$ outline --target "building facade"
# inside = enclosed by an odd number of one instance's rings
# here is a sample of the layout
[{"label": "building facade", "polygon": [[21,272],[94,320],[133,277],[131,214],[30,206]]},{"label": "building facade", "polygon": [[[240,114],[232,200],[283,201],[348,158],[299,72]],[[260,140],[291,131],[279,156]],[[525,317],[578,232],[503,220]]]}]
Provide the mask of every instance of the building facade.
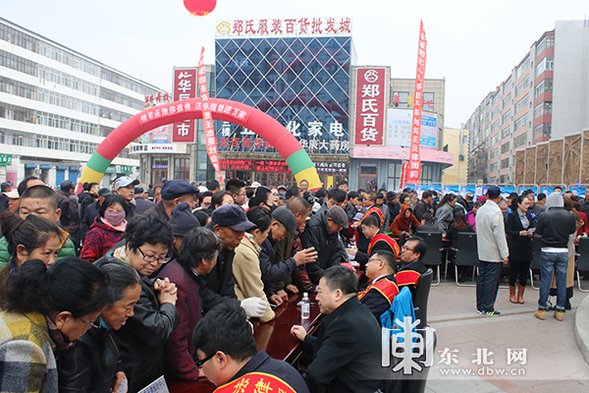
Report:
[{"label": "building facade", "polygon": [[444,128],[444,142],[445,144],[442,150],[453,154],[453,165],[443,170],[442,179],[442,183],[451,185],[458,184],[467,184],[468,180],[468,152],[469,140],[468,129],[463,127],[458,129],[448,128]]},{"label": "building facade", "polygon": [[[275,19],[222,21],[217,23],[216,44],[216,97],[241,102],[261,110],[275,119],[289,130],[298,140],[314,162],[323,183],[327,187],[340,179],[348,177],[350,145],[349,140],[350,116],[350,68],[355,60],[350,18],[303,18],[299,19]],[[228,178],[236,178],[268,184],[274,183],[290,185],[294,183],[294,177],[275,149],[252,131],[230,123],[225,123],[217,129],[218,147],[222,168]]]},{"label": "building facade", "polygon": [[589,27],[585,21],[558,21],[554,30],[545,32],[531,47],[520,63],[513,68],[505,81],[493,92],[489,93],[473,113],[465,125],[470,131],[469,160],[469,182],[491,184],[521,184],[525,177],[516,175],[516,152],[531,146],[541,145],[553,138],[562,139],[569,135],[577,134],[589,126],[589,60],[583,54],[589,52]]},{"label": "building facade", "polygon": [[[28,175],[37,175],[48,185],[55,186],[66,178],[76,182],[86,162],[105,137],[123,122],[141,111],[144,105],[144,95],[162,93],[160,89],[123,73],[0,17],[0,152],[5,158],[0,164],[0,179],[17,183]],[[103,185],[109,184],[110,180],[119,174],[133,174],[138,171],[139,161],[124,150],[112,163],[103,180]]]},{"label": "building facade", "polygon": [[[395,190],[400,188],[401,182],[403,162],[408,161],[409,155],[415,79],[390,78],[390,67],[354,67],[352,78],[352,97],[356,97],[351,111],[354,116],[354,123],[349,183],[351,187],[376,190],[380,188]],[[426,79],[424,84],[422,110],[420,150],[421,168],[421,185],[428,185],[442,182],[442,171],[453,163],[453,154],[442,149],[444,142],[444,117],[445,79]],[[380,116],[383,122],[372,124],[366,110],[367,87],[378,84],[378,80],[371,83],[365,75],[376,75],[382,70],[383,82],[378,86],[383,95],[382,108],[372,112],[372,116]],[[369,140],[362,132],[368,126],[374,126],[376,137]]]},{"label": "building facade", "polygon": [[[139,178],[142,183],[160,187],[163,179],[179,179],[200,185],[216,176],[207,154],[203,120],[190,120],[182,123],[171,124],[163,126],[143,135],[137,143],[131,145],[131,155],[139,157],[142,169]],[[191,98],[199,98],[199,91],[196,79],[198,72],[198,67],[176,67],[173,69],[172,90],[173,94],[168,95],[169,99],[157,100],[154,103],[150,96],[145,99],[147,103],[159,104]],[[211,65],[205,65],[209,97],[215,97],[215,68]],[[187,138],[179,137],[179,133],[187,134]],[[217,128],[221,126],[221,122],[216,122]]]}]

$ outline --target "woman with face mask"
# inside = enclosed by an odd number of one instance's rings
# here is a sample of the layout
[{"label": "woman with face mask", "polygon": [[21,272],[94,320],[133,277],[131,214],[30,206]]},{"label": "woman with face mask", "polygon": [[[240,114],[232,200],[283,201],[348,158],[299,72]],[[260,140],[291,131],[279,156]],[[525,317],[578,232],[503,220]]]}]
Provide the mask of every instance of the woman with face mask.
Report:
[{"label": "woman with face mask", "polygon": [[99,214],[92,225],[84,240],[80,256],[88,261],[93,262],[100,258],[113,246],[119,241],[127,226],[126,215],[126,204],[123,198],[119,195],[108,195],[105,199],[99,210]]},{"label": "woman with face mask", "polygon": [[59,380],[59,393],[75,393],[79,392],[100,393],[119,392],[120,387],[126,385],[126,376],[119,364],[121,357],[121,351],[113,332],[120,329],[133,314],[133,309],[141,294],[140,275],[129,265],[121,262],[114,261],[104,263],[100,267],[108,277],[108,286],[110,298],[110,305],[105,308],[96,322],[99,328],[90,330],[80,338],[72,349],[60,355],[58,362]]},{"label": "woman with face mask", "polygon": [[67,350],[96,323],[97,318],[108,303],[107,275],[97,267],[79,258],[73,257],[65,257],[48,267],[40,260],[28,261],[6,279],[0,291],[0,384],[2,391],[19,392],[35,392],[58,393],[58,374],[54,352]]}]

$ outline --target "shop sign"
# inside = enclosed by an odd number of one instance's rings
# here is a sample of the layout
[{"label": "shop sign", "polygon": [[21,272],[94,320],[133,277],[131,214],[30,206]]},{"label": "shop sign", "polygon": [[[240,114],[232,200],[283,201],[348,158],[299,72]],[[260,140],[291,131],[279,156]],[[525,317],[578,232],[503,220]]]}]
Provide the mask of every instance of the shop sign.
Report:
[{"label": "shop sign", "polygon": [[348,172],[348,168],[349,166],[347,162],[328,162],[318,161],[314,163],[315,167],[318,173],[322,174],[335,175],[346,175]]},{"label": "shop sign", "polygon": [[385,78],[386,72],[385,68],[358,68],[356,71],[356,108],[355,141],[356,145],[373,145],[382,146],[383,144],[385,105]]},{"label": "shop sign", "polygon": [[287,36],[285,37],[329,36],[350,36],[352,31],[352,20],[348,17],[304,18],[285,18],[237,20],[232,20],[218,21],[216,28],[216,38],[247,38]]},{"label": "shop sign", "polygon": [[0,166],[7,166],[12,165],[12,155],[8,154],[0,154]]},{"label": "shop sign", "polygon": [[[198,89],[197,82],[197,68],[183,68],[181,69],[174,69],[174,82],[173,98],[174,102],[185,99],[196,98]],[[172,141],[178,143],[195,143],[195,119],[187,119],[182,122],[174,123],[173,126],[173,134]]]}]

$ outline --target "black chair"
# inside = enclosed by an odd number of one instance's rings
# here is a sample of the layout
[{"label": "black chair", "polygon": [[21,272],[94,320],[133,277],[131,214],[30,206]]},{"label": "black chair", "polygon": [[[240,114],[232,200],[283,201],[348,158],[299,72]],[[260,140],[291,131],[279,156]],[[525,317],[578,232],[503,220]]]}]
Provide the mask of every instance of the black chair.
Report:
[{"label": "black chair", "polygon": [[424,328],[427,324],[427,308],[430,289],[432,285],[433,271],[431,268],[428,268],[425,273],[421,275],[415,290],[415,295],[413,299],[414,309],[416,318],[420,321],[416,328],[420,329]]},{"label": "black chair", "polygon": [[436,286],[440,284],[440,277],[441,255],[442,250],[441,246],[442,242],[442,232],[424,232],[422,233],[416,233],[416,236],[421,237],[427,245],[427,250],[428,250],[422,259],[422,262],[427,266],[436,267],[437,281],[433,286]]},{"label": "black chair", "polygon": [[[541,236],[534,234],[532,242],[533,258],[531,262],[529,271],[530,275],[530,283],[532,288],[539,291],[539,286],[537,287],[534,286],[534,274],[533,270],[540,270],[540,264],[541,242]],[[587,255],[589,256],[589,252]],[[541,278],[541,273],[540,276]]]},{"label": "black chair", "polygon": [[577,251],[578,254],[578,258],[576,266],[576,278],[577,276],[578,287],[581,292],[589,292],[589,290],[582,289],[581,284],[581,278],[579,272],[582,271],[589,271],[589,237],[582,237],[579,239],[579,243]]},{"label": "black chair", "polygon": [[397,241],[399,247],[402,247],[405,243],[409,234],[405,231],[403,231],[400,235],[398,240]]},{"label": "black chair", "polygon": [[[459,232],[457,238],[452,241],[455,246],[451,248],[456,251],[456,259],[454,264],[455,274],[455,283],[459,286],[476,286],[476,284],[460,284],[459,279],[458,266],[468,266],[477,267],[479,263],[477,247],[477,237],[475,232]],[[473,280],[474,278],[474,269],[473,271]]]}]

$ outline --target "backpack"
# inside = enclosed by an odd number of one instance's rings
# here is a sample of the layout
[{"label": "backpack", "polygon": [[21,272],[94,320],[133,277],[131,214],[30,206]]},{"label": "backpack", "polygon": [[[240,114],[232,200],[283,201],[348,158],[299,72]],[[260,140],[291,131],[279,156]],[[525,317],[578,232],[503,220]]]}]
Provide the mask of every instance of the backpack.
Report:
[{"label": "backpack", "polygon": [[[387,310],[380,316],[381,324],[383,328],[389,329],[390,335],[403,333],[403,329],[400,328],[399,323],[402,323],[406,317],[410,317],[413,324],[416,320],[411,291],[409,290],[408,286],[404,286],[399,293],[394,298],[389,309]],[[399,335],[399,340],[401,343],[403,339],[402,335]],[[412,327],[412,331],[416,334],[416,327]]]}]

